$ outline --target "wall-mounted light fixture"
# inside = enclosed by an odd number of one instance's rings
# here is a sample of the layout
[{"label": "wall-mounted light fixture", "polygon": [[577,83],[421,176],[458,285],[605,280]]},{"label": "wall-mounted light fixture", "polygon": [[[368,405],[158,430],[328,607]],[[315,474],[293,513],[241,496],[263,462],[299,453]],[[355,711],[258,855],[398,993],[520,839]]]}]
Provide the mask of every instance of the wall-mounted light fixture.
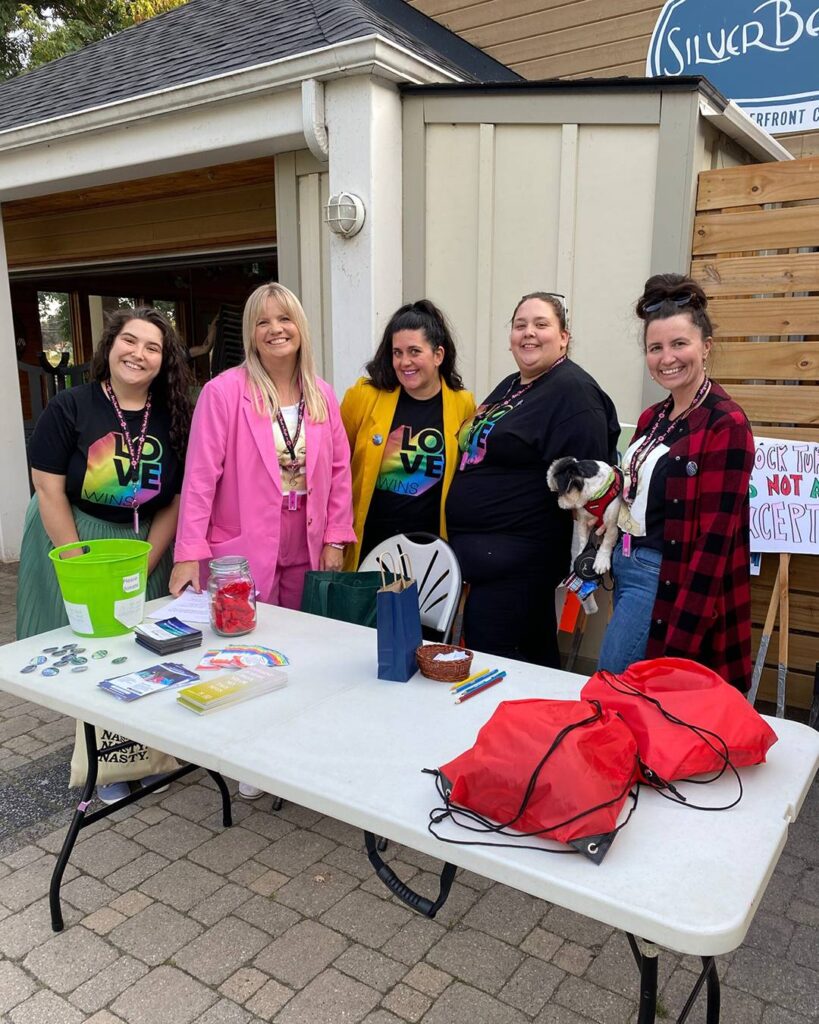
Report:
[{"label": "wall-mounted light fixture", "polygon": [[365,208],[362,200],[357,195],[347,192],[340,192],[330,197],[325,212],[325,221],[332,232],[343,237],[352,237],[360,231],[364,223],[365,217]]}]

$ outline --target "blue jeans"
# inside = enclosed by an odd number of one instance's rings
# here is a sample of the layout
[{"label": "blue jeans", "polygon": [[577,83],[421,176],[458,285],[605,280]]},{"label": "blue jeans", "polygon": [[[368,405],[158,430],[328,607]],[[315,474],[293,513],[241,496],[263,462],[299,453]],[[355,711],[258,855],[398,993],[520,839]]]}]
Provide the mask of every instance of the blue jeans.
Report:
[{"label": "blue jeans", "polygon": [[631,556],[627,558],[623,554],[621,540],[613,551],[612,572],[614,579],[614,611],[605,633],[599,657],[598,670],[603,669],[616,673],[622,672],[630,665],[644,658],[648,639],[652,611],[657,591],[662,554],[659,550],[643,547],[632,548]]}]

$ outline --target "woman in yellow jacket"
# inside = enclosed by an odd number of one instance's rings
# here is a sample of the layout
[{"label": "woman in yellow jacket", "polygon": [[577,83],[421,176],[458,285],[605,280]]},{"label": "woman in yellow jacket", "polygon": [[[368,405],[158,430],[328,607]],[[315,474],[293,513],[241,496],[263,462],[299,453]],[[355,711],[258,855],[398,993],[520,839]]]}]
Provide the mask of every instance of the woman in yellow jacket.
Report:
[{"label": "woman in yellow jacket", "polygon": [[446,537],[444,514],[445,499],[458,462],[458,428],[474,413],[475,403],[456,370],[456,352],[451,333],[443,313],[427,299],[401,306],[389,321],[380,344],[363,377],[345,395],[340,408],[352,453],[354,528],[358,541],[346,550],[345,569],[356,570],[362,557],[393,534],[423,531]]}]

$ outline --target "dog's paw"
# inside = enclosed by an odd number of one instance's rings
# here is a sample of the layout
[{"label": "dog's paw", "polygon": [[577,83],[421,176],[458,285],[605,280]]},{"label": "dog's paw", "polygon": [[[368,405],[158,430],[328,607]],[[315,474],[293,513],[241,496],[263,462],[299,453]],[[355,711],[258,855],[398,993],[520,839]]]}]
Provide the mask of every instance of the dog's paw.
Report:
[{"label": "dog's paw", "polygon": [[598,551],[593,564],[594,572],[601,576],[610,570],[610,558],[608,554],[601,551]]}]

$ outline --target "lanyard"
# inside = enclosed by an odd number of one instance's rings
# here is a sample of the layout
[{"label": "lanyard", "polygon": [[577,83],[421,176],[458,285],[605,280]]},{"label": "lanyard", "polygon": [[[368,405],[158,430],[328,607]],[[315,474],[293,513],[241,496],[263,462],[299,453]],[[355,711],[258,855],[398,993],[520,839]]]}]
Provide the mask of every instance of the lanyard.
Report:
[{"label": "lanyard", "polygon": [[290,470],[295,470],[299,464],[296,455],[296,445],[299,439],[304,415],[304,398],[299,401],[298,408],[296,430],[292,438],[292,440],[281,409],[277,412],[276,417],[285,447],[291,459]]},{"label": "lanyard", "polygon": [[[704,400],[710,389],[710,379],[706,376],[688,407],[674,420],[667,419],[673,404],[673,396],[669,395],[663,406],[648,435],[635,451],[630,460],[628,469],[629,485],[624,494],[624,499],[628,505],[634,502],[637,492],[639,472],[653,448],[664,442],[678,425],[686,419],[692,410]],[[661,424],[666,421],[664,428],[660,430]]]},{"label": "lanyard", "polygon": [[525,384],[520,384],[520,378],[518,375],[518,382],[519,386],[516,389],[516,381],[513,379],[503,397],[493,404],[493,407],[511,402],[526,392],[538,381],[547,376],[558,366],[567,360],[567,355],[565,354],[557,359],[547,371]]},{"label": "lanyard", "polygon": [[138,470],[147,434],[147,428],[151,406],[151,394],[147,395],[140,433],[135,446],[127,426],[124,415],[110,382],[107,380],[102,383],[103,388],[113,407],[122,431],[129,454],[132,483],[132,492],[129,504],[133,509],[133,518],[134,532],[139,533],[139,504],[135,495],[139,487]]}]

